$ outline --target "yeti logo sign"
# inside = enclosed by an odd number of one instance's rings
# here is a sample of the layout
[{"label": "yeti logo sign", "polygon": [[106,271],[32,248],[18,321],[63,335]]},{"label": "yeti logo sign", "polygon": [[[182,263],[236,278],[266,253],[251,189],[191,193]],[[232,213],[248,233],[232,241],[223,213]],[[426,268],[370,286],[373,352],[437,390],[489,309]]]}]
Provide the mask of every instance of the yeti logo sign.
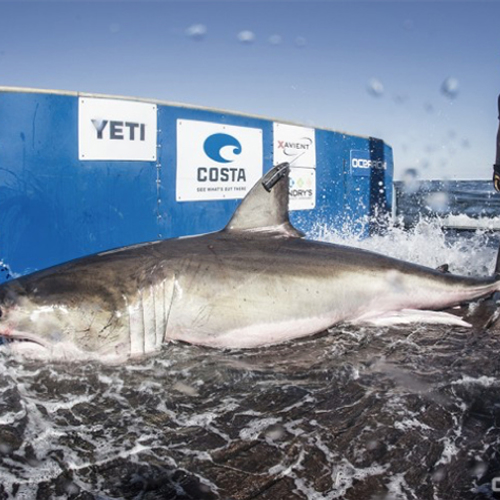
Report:
[{"label": "yeti logo sign", "polygon": [[156,161],[157,109],[156,105],[131,101],[94,98],[79,98],[79,160],[111,160],[134,161]]},{"label": "yeti logo sign", "polygon": [[[132,141],[137,140],[145,141],[145,131],[146,125],[143,123],[139,123],[115,121],[100,120],[92,119],[92,122],[96,130],[97,135],[97,139],[104,139],[104,132],[106,128],[109,130],[109,139],[114,140],[128,140]],[[125,135],[124,129],[128,129],[129,133]],[[136,137],[136,129],[140,129],[139,130]],[[107,126],[109,122],[109,128]]]},{"label": "yeti logo sign", "polygon": [[232,126],[215,123],[184,120],[177,120],[177,201],[233,199],[243,198],[263,173],[262,145],[262,129]]}]

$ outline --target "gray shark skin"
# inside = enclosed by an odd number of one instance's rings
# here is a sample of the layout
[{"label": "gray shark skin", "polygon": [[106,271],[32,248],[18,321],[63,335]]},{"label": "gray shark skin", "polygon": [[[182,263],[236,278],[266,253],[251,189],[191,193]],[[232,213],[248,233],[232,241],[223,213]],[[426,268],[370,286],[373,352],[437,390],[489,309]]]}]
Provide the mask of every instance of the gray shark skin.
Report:
[{"label": "gray shark skin", "polygon": [[500,289],[499,282],[492,278],[479,279],[452,275],[359,249],[307,240],[290,224],[288,216],[288,164],[276,166],[254,187],[237,209],[227,227],[219,232],[199,236],[159,241],[122,248],[82,258],[14,280],[0,286],[0,334],[14,352],[53,359],[93,358],[117,362],[159,350],[163,342],[175,340],[218,348],[249,348],[277,343],[321,332],[340,322],[367,323],[383,325],[419,321],[470,326],[459,317],[439,311],[472,300],[489,296]]}]

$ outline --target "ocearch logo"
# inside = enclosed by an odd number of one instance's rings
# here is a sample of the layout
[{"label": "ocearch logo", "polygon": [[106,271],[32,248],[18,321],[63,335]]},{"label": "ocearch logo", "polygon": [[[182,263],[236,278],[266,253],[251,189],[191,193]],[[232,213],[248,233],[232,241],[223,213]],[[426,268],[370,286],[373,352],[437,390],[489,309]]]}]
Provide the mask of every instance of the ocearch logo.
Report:
[{"label": "ocearch logo", "polygon": [[387,170],[387,162],[380,160],[374,160],[362,158],[351,158],[351,167],[355,169],[368,169],[373,168]]},{"label": "ocearch logo", "polygon": [[241,143],[233,136],[225,133],[217,133],[209,136],[205,141],[203,147],[205,154],[211,159],[219,163],[229,163],[235,160],[235,155],[240,155],[242,151]]}]

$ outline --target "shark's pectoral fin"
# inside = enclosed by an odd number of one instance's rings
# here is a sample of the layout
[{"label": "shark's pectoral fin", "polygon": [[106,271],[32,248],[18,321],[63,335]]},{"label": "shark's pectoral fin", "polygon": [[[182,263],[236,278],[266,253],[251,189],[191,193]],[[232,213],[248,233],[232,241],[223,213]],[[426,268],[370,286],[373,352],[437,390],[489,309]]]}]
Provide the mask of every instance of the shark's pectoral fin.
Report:
[{"label": "shark's pectoral fin", "polygon": [[439,311],[404,309],[402,310],[389,312],[371,316],[366,316],[353,322],[357,324],[368,324],[376,326],[391,326],[401,324],[421,323],[438,324],[445,324],[470,327],[472,325],[461,318],[453,314]]},{"label": "shark's pectoral fin", "polygon": [[300,238],[305,235],[290,223],[288,210],[289,196],[289,163],[282,163],[272,168],[252,189],[246,196],[233,215],[225,229],[226,232],[267,232],[279,236]]}]

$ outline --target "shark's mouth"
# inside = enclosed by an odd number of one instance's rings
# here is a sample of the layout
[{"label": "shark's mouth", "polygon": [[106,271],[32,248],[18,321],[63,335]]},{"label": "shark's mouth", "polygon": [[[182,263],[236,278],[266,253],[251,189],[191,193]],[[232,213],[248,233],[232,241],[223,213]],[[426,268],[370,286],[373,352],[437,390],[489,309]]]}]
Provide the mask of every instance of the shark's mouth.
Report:
[{"label": "shark's mouth", "polygon": [[31,352],[34,354],[46,352],[48,347],[44,341],[37,336],[28,332],[19,331],[19,330],[6,329],[4,330],[0,330],[0,345],[5,345],[15,352]]}]

